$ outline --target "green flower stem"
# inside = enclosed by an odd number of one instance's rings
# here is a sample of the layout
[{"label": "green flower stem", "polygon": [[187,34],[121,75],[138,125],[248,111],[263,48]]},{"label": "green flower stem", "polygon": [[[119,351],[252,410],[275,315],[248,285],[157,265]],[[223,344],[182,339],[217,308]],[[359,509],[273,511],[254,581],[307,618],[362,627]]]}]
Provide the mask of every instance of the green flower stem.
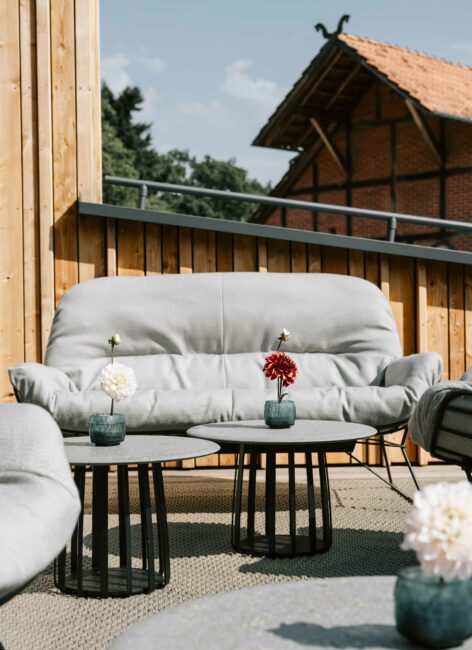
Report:
[{"label": "green flower stem", "polygon": [[[112,338],[109,340],[111,347],[111,362],[113,365],[114,361],[114,351],[115,345]],[[111,404],[111,408],[110,415],[113,415],[114,411],[114,400],[112,397]]]}]

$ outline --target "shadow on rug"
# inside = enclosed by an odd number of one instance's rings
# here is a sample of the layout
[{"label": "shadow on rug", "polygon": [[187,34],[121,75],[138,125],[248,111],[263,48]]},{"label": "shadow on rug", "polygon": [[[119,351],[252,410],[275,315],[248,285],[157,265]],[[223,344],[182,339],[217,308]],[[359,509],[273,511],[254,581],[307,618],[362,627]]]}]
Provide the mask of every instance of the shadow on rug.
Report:
[{"label": "shadow on rug", "polygon": [[[409,504],[385,486],[374,480],[332,480],[333,532],[333,548],[327,553],[319,556],[272,560],[233,553],[230,545],[232,482],[216,478],[204,480],[184,477],[166,482],[171,556],[171,582],[163,590],[122,599],[89,599],[63,595],[53,587],[51,567],[34,581],[24,592],[0,610],[0,639],[7,650],[86,650],[107,648],[113,638],[130,625],[158,611],[205,595],[273,582],[338,576],[391,575],[413,563],[413,556],[399,549],[405,517],[410,508]],[[138,555],[141,540],[137,524],[139,520],[137,485],[132,483],[132,552]],[[119,564],[118,549],[116,501],[109,516],[110,538],[110,566]],[[302,489],[297,517],[298,532],[303,534],[308,522]],[[84,516],[86,561],[90,563],[91,515]],[[282,512],[286,505],[285,486],[281,485],[278,491],[278,517],[285,519]],[[263,525],[262,501],[258,501],[257,524]],[[411,492],[410,481],[405,481],[402,487]]]}]

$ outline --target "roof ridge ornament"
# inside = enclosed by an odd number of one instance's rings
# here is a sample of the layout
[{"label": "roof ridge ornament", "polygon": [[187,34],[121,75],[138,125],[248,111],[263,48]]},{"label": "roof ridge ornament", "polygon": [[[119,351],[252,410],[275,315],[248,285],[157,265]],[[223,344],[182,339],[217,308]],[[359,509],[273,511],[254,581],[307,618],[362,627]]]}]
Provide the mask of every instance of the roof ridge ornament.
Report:
[{"label": "roof ridge ornament", "polygon": [[337,26],[336,31],[332,32],[333,33],[328,32],[324,24],[318,22],[315,26],[315,30],[321,32],[324,38],[328,40],[340,34],[343,30],[343,25],[349,21],[350,15],[344,14],[340,19]]}]

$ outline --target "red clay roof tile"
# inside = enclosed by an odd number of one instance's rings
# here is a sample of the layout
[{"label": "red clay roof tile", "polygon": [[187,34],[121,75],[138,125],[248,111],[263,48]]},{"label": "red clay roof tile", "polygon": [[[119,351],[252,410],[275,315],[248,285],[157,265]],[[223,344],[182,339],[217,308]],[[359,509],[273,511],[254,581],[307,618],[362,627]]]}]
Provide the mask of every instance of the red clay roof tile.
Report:
[{"label": "red clay roof tile", "polygon": [[472,68],[406,48],[352,35],[341,33],[337,38],[353,50],[369,65],[374,68],[399,88],[429,111],[467,120],[472,120]]}]

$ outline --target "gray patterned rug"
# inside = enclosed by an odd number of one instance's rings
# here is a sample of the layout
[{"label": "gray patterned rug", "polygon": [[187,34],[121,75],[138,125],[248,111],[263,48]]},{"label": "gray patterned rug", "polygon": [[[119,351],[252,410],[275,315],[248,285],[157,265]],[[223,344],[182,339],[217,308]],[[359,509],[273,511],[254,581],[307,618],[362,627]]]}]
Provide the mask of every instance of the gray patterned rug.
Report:
[{"label": "gray patterned rug", "polygon": [[[230,522],[232,482],[216,478],[183,477],[166,478],[170,543],[172,560],[170,584],[165,589],[123,599],[87,599],[64,595],[54,588],[51,568],[40,576],[21,594],[0,609],[0,639],[6,650],[101,650],[107,648],[112,639],[130,625],[162,609],[175,606],[200,596],[272,582],[341,576],[391,575],[414,561],[412,555],[399,550],[405,516],[411,506],[378,480],[332,480],[333,528],[333,547],[327,554],[309,558],[271,560],[233,554],[230,545]],[[110,514],[111,563],[117,563],[117,515]],[[91,516],[86,514],[86,545],[89,553]],[[284,485],[279,487],[278,502],[280,510],[285,507]],[[136,482],[131,487],[134,513],[138,512]],[[306,511],[300,513],[299,532],[306,526]],[[399,481],[407,492],[411,492],[411,482]],[[137,527],[134,526],[133,545],[139,544]],[[112,503],[111,512],[117,513],[116,503]],[[132,523],[138,522],[138,516],[133,514]],[[303,495],[300,491],[302,510],[304,505]],[[257,516],[263,518],[262,507]]]}]

